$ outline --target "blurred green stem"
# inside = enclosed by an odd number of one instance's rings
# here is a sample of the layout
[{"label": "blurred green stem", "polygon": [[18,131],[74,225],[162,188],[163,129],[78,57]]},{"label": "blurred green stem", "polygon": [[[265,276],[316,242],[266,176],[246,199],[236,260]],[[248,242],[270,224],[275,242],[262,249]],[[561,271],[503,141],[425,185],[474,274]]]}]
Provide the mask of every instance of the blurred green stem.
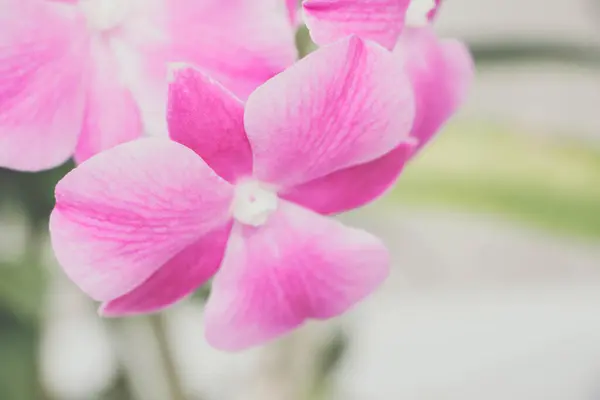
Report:
[{"label": "blurred green stem", "polygon": [[[32,221],[28,224],[27,239],[27,250],[24,256],[24,265],[29,277],[28,281],[31,287],[32,282],[35,288],[35,292],[38,296],[42,296],[41,294],[43,286],[42,282],[45,278],[45,271],[42,266],[46,236],[45,231],[37,224]],[[32,365],[35,367],[35,388],[37,399],[42,400],[46,400],[50,398],[42,382],[42,372],[40,369],[40,365],[35,358]],[[35,319],[36,333],[36,340],[35,347],[39,346],[40,336],[42,333],[40,328],[43,323],[44,314],[41,310],[41,305],[42,297],[38,297],[35,308],[39,313]],[[32,353],[37,357],[37,351]]]},{"label": "blurred green stem", "polygon": [[161,361],[162,361],[162,367],[170,395],[171,400],[187,400],[183,390],[171,352],[165,328],[164,320],[160,314],[155,314],[150,316],[149,317],[149,322],[157,343]]}]

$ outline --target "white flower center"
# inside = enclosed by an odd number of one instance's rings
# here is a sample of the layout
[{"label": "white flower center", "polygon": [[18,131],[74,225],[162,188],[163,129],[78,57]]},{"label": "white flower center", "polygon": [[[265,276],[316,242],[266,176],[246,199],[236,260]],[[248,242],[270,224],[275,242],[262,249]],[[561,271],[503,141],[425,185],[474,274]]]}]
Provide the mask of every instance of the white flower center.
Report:
[{"label": "white flower center", "polygon": [[428,25],[429,21],[428,16],[429,12],[434,9],[436,5],[435,0],[412,0],[407,11],[406,16],[406,24],[411,27],[422,27]]},{"label": "white flower center", "polygon": [[278,197],[275,192],[266,188],[256,181],[251,180],[240,183],[236,185],[234,199],[232,205],[232,209],[233,217],[240,223],[257,227],[263,225],[271,214],[277,209],[278,203]]},{"label": "white flower center", "polygon": [[108,31],[116,28],[123,23],[129,14],[131,6],[130,0],[80,0],[79,4],[86,18],[91,29],[101,32]]}]

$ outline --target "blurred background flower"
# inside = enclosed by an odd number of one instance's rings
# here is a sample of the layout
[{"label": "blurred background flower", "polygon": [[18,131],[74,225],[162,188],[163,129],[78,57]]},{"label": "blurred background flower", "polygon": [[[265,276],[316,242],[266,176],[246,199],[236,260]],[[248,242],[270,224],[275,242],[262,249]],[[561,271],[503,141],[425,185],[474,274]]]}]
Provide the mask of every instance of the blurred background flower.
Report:
[{"label": "blurred background flower", "polygon": [[[368,208],[343,217],[352,224],[364,227],[384,238],[395,256],[392,277],[379,293],[343,319],[325,324],[311,324],[278,342],[240,354],[220,353],[204,343],[202,332],[202,294],[157,317],[116,320],[99,319],[92,305],[59,273],[48,249],[46,218],[53,204],[53,186],[70,166],[37,175],[0,171],[0,398],[11,400],[112,399],[116,400],[219,399],[269,400],[338,399],[348,400],[549,399],[594,400],[600,395],[600,323],[597,319],[600,296],[600,74],[600,2],[593,0],[448,0],[438,17],[436,28],[443,36],[463,38],[470,44],[479,70],[466,106],[438,138],[407,169],[391,194]],[[303,52],[310,50],[305,29],[301,28],[297,39]]]}]

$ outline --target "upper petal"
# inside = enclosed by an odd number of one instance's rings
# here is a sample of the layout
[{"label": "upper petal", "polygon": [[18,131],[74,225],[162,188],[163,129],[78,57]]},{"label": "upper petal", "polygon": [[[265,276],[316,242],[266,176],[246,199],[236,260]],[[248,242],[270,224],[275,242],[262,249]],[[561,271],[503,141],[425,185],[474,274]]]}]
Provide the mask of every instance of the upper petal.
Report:
[{"label": "upper petal", "polygon": [[232,182],[238,177],[251,174],[252,168],[252,156],[250,146],[243,125],[243,118],[244,110],[243,103],[217,82],[191,67],[180,67],[172,70],[172,77],[169,87],[168,116],[167,116],[170,138],[192,149],[216,172],[225,179]]},{"label": "upper petal", "polygon": [[180,144],[164,139],[142,139],[115,147],[93,157],[65,176],[56,187],[56,206],[51,215],[50,230],[55,255],[69,277],[87,293],[97,300],[111,300],[132,290],[151,276],[163,265],[202,236],[229,220],[228,210],[232,195],[232,187],[220,178],[193,152]]},{"label": "upper petal", "polygon": [[440,40],[430,27],[407,29],[401,38],[395,52],[401,59],[405,60],[406,70],[410,77],[414,88],[416,103],[416,114],[411,136],[418,140],[417,151],[423,147],[459,108],[464,102],[474,77],[474,64],[470,53],[465,45],[455,40]]},{"label": "upper petal", "polygon": [[408,136],[413,119],[414,103],[412,88],[403,70],[402,65],[392,54],[376,44],[368,44],[356,37],[350,37],[314,52],[263,85],[252,94],[247,103],[245,113],[245,126],[254,156],[254,173],[257,179],[284,187],[290,187],[324,176],[341,169],[373,160],[389,152]]},{"label": "upper petal", "polygon": [[355,209],[371,202],[384,194],[395,182],[413,153],[417,144],[416,141],[409,140],[403,143],[389,153],[373,161],[341,170],[298,186],[293,187],[280,192],[280,196],[288,200],[322,214],[335,214]]},{"label": "upper petal", "polygon": [[279,209],[270,218],[266,225],[257,228],[235,225],[222,266],[214,279],[211,293],[206,308],[205,322],[207,339],[213,346],[227,350],[238,350],[259,344],[283,334],[302,324],[307,318],[324,319],[336,316],[346,311],[377,288],[388,275],[389,255],[384,245],[375,237],[364,231],[346,227],[337,221],[318,215],[291,203],[281,202]]},{"label": "upper petal", "polygon": [[85,114],[83,122],[83,130],[77,146],[75,157],[77,162],[81,163],[93,155],[122,143],[139,138],[142,134],[142,122],[138,107],[131,93],[120,80],[117,61],[114,54],[102,43],[94,43],[93,49],[94,61],[90,67],[90,82],[86,98]]},{"label": "upper petal", "polygon": [[303,5],[306,23],[310,31],[312,39],[319,45],[328,44],[349,35],[354,34],[366,39],[373,40],[389,49],[393,49],[403,28],[405,15],[411,0],[304,0]]},{"label": "upper petal", "polygon": [[70,5],[42,1],[20,0],[1,0],[0,6],[0,167],[34,171],[51,168],[65,161],[73,154],[81,129],[85,99],[85,70],[89,60],[87,56],[89,41],[83,21],[70,9]]}]

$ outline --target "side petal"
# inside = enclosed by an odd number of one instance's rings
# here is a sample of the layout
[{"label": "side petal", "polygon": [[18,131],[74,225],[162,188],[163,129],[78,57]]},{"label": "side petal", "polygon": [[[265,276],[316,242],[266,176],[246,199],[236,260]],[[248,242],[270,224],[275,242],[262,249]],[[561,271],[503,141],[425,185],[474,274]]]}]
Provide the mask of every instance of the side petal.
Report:
[{"label": "side petal", "polygon": [[405,15],[411,0],[304,0],[303,5],[306,23],[314,42],[320,45],[329,44],[349,35],[354,34],[363,38],[375,41],[389,50],[393,49],[403,28]]},{"label": "side petal", "polygon": [[[288,13],[282,0],[170,0],[160,2],[160,7],[149,7],[142,1],[140,12],[149,16],[145,21],[141,19],[138,27],[130,32],[130,39],[134,41],[145,55],[146,67],[166,78],[166,62],[187,62],[193,64],[218,81],[241,98],[244,99],[258,86],[293,63],[297,58],[297,51],[295,45],[295,27],[290,22]],[[154,40],[147,39],[156,33],[156,27],[161,28],[163,37]]]},{"label": "side petal", "polygon": [[87,95],[82,134],[79,140],[75,154],[75,159],[79,163],[102,151],[118,145],[141,137],[143,130],[139,109],[132,95],[118,79],[117,61],[112,53],[99,42],[93,48],[94,57],[90,67],[90,83]]},{"label": "side petal", "polygon": [[300,325],[308,319],[326,319],[342,314],[371,293],[384,281],[388,274],[389,255],[383,243],[367,232],[346,227],[337,221],[318,215],[291,203],[282,202],[279,209],[272,215],[266,225],[257,228],[235,225],[222,266],[214,279],[211,293],[206,307],[205,322],[207,339],[213,346],[226,350],[238,350],[257,345],[286,333]]},{"label": "side petal", "polygon": [[244,129],[243,120],[244,109],[243,103],[221,85],[198,71],[190,67],[178,67],[172,71],[172,77],[169,87],[168,114],[167,116],[170,138],[192,149],[216,172],[225,179],[232,182],[238,177],[250,174],[252,170],[252,156],[250,146]]},{"label": "side petal", "polygon": [[112,300],[129,292],[148,279],[162,266],[201,237],[229,220],[228,210],[232,195],[232,187],[216,175],[195,153],[183,146],[168,139],[138,139],[94,156],[64,177],[56,186],[56,205],[50,220],[50,231],[55,255],[69,277],[84,291],[98,301]]},{"label": "side petal", "polygon": [[252,94],[247,103],[245,113],[245,126],[254,156],[254,174],[256,178],[281,187],[291,187],[325,176],[338,170],[371,161],[391,151],[407,138],[413,121],[414,103],[412,88],[402,67],[402,63],[389,52],[376,44],[368,44],[354,36],[318,50],[263,85]]},{"label": "side petal", "polygon": [[1,0],[0,6],[0,167],[29,171],[36,171],[54,167],[64,162],[73,154],[81,129],[85,99],[85,73],[89,41],[84,23],[67,5],[50,2]]},{"label": "side petal", "polygon": [[175,256],[161,267],[149,278],[139,286],[130,292],[116,299],[103,304],[100,311],[103,316],[120,316],[156,312],[169,306],[195,291],[199,287],[210,279],[216,272],[222,260],[231,229],[231,223],[206,234]]},{"label": "side petal", "polygon": [[474,76],[474,64],[471,56],[466,46],[457,40],[440,40],[429,26],[423,28],[407,29],[401,38],[395,51],[400,58],[405,60],[406,70],[410,77],[414,87],[416,103],[416,114],[411,136],[418,140],[417,152],[428,143],[431,139],[465,101]]},{"label": "side petal", "polygon": [[417,144],[416,141],[407,141],[389,153],[371,162],[344,169],[295,187],[280,192],[280,196],[290,201],[303,206],[321,214],[333,214],[345,212],[368,204],[381,196],[396,182],[406,163],[412,155]]}]

